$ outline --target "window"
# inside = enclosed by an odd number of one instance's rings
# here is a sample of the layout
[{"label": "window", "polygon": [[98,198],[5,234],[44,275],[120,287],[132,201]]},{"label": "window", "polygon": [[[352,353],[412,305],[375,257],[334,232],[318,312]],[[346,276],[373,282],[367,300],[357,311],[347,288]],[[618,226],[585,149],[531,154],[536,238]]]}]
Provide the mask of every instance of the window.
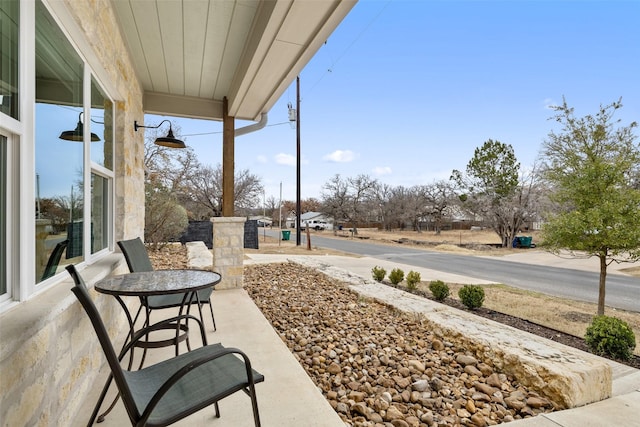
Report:
[{"label": "window", "polygon": [[[42,3],[36,3],[36,79],[35,144],[36,204],[40,208],[36,213],[35,271],[36,283],[52,276],[57,271],[46,267],[52,263],[61,265],[83,261],[84,201],[84,127],[83,90],[84,64]],[[59,257],[55,250],[59,242],[67,245],[63,256]]]},{"label": "window", "polygon": [[113,125],[113,103],[104,93],[93,77],[91,80],[91,121],[90,126],[93,132],[97,134],[100,139],[91,143],[91,159],[94,164],[105,168],[111,171],[113,170]]},{"label": "window", "polygon": [[[88,63],[48,8],[49,2],[21,0],[0,1],[0,302],[3,310],[11,301],[27,299],[65,274],[63,266],[70,263],[89,262],[105,253],[113,245],[114,131],[114,102],[94,75]],[[18,87],[30,89],[18,92]]]},{"label": "window", "polygon": [[8,198],[7,183],[8,179],[7,172],[8,167],[7,156],[7,138],[0,134],[0,169],[2,172],[0,175],[0,253],[3,253],[0,257],[0,302],[10,296],[7,285],[8,281],[7,266],[8,243],[7,234],[7,196]]},{"label": "window", "polygon": [[103,249],[108,248],[110,232],[110,183],[113,177],[113,103],[104,93],[96,81],[92,77],[91,82],[91,128],[101,140],[90,142],[91,165],[91,254],[96,253]]},{"label": "window", "polygon": [[91,195],[92,199],[91,218],[91,225],[92,239],[91,253],[95,253],[108,247],[109,242],[108,237],[110,235],[109,218],[109,196],[110,192],[109,187],[110,180],[92,172],[91,177]]},{"label": "window", "polygon": [[18,120],[18,59],[19,7],[20,3],[16,1],[2,1],[0,4],[0,112]]}]

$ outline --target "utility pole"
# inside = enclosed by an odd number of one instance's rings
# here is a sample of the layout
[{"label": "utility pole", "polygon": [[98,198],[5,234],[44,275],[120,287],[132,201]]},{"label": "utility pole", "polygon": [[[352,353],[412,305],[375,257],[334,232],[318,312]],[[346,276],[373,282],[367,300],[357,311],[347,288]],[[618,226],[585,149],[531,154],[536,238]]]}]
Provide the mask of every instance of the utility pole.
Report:
[{"label": "utility pole", "polygon": [[279,203],[279,218],[280,236],[279,234],[278,239],[279,247],[281,244],[281,240],[282,228],[282,182],[280,182],[280,186]]},{"label": "utility pole", "polygon": [[300,220],[301,210],[301,155],[300,132],[300,79],[297,75],[296,84],[296,140],[297,154],[296,177],[296,245],[301,246],[301,224]]}]

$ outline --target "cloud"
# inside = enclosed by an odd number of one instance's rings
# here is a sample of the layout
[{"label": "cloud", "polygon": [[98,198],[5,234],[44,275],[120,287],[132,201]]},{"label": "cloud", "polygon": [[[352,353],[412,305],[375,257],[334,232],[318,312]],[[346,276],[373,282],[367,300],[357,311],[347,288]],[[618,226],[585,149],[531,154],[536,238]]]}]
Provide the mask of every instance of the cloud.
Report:
[{"label": "cloud", "polygon": [[551,98],[545,98],[543,102],[545,110],[546,109],[552,109],[559,104],[556,102]]},{"label": "cloud", "polygon": [[378,166],[373,169],[373,174],[379,176],[392,174],[392,170],[391,167],[385,166]]},{"label": "cloud", "polygon": [[257,157],[257,161],[262,164],[264,164],[268,163],[268,158],[266,156],[262,155],[258,155]]},{"label": "cloud", "polygon": [[333,152],[324,156],[323,160],[340,163],[345,163],[353,161],[357,157],[356,154],[349,150],[337,150]]},{"label": "cloud", "polygon": [[277,164],[292,166],[296,166],[296,157],[288,154],[282,153],[278,153],[280,154],[275,155],[275,160]]},{"label": "cloud", "polygon": [[[296,164],[296,156],[288,154],[282,153],[280,153],[274,156],[274,158],[276,163],[282,165],[291,166],[295,166]],[[304,165],[308,164],[310,162],[303,155],[301,158],[301,164]]]}]

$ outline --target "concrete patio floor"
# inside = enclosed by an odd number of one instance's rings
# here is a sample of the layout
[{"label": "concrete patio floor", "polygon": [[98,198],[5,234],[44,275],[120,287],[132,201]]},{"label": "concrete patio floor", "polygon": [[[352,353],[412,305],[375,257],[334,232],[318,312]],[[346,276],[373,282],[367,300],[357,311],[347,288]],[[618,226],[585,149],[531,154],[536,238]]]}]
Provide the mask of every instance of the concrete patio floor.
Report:
[{"label": "concrete patio floor", "polygon": [[[204,307],[208,343],[220,343],[227,347],[235,347],[247,353],[254,368],[265,376],[265,381],[256,386],[256,390],[261,421],[263,426],[283,426],[336,427],[345,425],[308,376],[292,354],[243,289],[215,290],[212,299],[217,329],[214,333],[208,308]],[[213,405],[173,425],[180,426],[241,427],[254,425],[250,399],[246,394],[239,392],[220,401],[221,418],[216,419]],[[108,374],[108,369],[105,365],[91,393],[87,397],[83,410],[78,416],[74,426],[86,426]],[[118,401],[115,407],[102,423],[96,425],[107,427],[120,427],[130,424],[122,402]],[[150,349],[145,365],[174,356],[174,348]],[[115,386],[112,385],[102,409],[106,408],[115,395]],[[192,334],[196,346],[200,344],[199,336]]]}]

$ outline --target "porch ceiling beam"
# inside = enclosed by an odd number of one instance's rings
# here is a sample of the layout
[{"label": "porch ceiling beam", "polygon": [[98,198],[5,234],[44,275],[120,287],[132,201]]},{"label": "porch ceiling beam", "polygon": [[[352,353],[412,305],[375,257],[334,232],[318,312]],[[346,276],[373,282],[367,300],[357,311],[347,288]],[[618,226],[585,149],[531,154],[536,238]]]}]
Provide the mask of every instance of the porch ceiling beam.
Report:
[{"label": "porch ceiling beam", "polygon": [[174,95],[152,92],[145,92],[143,98],[143,108],[145,113],[163,115],[223,121],[223,103],[220,101],[202,98]]}]

